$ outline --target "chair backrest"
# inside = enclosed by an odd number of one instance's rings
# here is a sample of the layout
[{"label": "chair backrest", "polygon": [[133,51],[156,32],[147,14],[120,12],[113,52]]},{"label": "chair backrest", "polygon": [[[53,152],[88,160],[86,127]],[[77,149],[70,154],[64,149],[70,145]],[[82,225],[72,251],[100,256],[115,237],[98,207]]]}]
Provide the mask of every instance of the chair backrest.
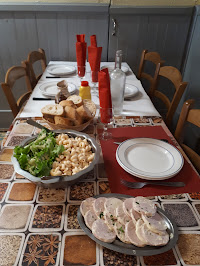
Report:
[{"label": "chair backrest", "polygon": [[[28,60],[22,61],[22,66],[26,67],[28,71],[31,83],[32,89],[35,87],[42,74],[45,70],[47,65],[46,64],[46,58],[45,51],[43,49],[39,48],[38,51],[31,51],[28,55],[27,59]],[[33,65],[33,64],[38,61],[42,62],[41,63],[42,69],[42,73],[38,76],[36,76]]]},{"label": "chair backrest", "polygon": [[[165,66],[160,68],[157,80],[155,80],[155,84],[152,87],[149,94],[151,98],[156,97],[160,99],[165,105],[167,109],[167,113],[165,118],[165,122],[169,127],[170,125],[174,114],[176,110],[182,96],[186,88],[188,83],[182,81],[182,76],[180,72],[177,68],[170,66]],[[164,77],[171,81],[173,83],[175,90],[175,92],[171,101],[170,100],[164,93],[158,90],[158,80],[160,76]]]},{"label": "chair backrest", "polygon": [[[156,82],[160,67],[162,66],[164,62],[161,58],[159,54],[160,53],[154,52],[148,52],[148,50],[143,50],[141,57],[138,74],[138,79],[142,79],[143,78],[148,80],[150,84],[150,88],[149,90],[150,92],[152,87]],[[145,62],[145,61],[149,61],[155,64],[155,71],[153,76],[149,74],[144,72]]]},{"label": "chair backrest", "polygon": [[[28,98],[30,95],[32,91],[31,85],[27,71],[27,69],[22,66],[14,66],[10,68],[9,68],[6,74],[4,83],[1,83],[1,86],[3,90],[8,102],[14,116],[15,117],[18,113],[20,109],[23,104]],[[14,96],[12,92],[12,89],[16,81],[24,76],[25,78],[28,92],[27,92],[20,97],[16,103],[16,101]]]},{"label": "chair backrest", "polygon": [[182,147],[183,149],[186,153],[195,167],[199,172],[200,174],[200,156],[193,150],[189,147],[187,145],[183,144],[184,138],[184,132],[188,122],[200,128],[200,109],[192,109],[194,105],[195,100],[189,99],[191,100],[187,100],[183,105],[179,119],[177,125],[175,132],[175,134],[174,134],[176,139]]}]

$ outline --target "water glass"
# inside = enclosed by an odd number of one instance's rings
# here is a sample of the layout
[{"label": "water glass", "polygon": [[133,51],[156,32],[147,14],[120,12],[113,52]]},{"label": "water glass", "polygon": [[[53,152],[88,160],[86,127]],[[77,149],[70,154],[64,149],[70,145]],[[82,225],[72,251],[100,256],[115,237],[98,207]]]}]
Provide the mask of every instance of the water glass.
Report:
[{"label": "water glass", "polygon": [[110,132],[108,132],[108,126],[112,124],[113,124],[113,109],[111,108],[104,108],[100,107],[99,118],[100,118],[100,122],[104,125],[103,130],[103,132],[99,135],[99,139],[102,140],[107,140],[112,138],[112,133]]},{"label": "water glass", "polygon": [[92,86],[92,92],[96,95],[98,95],[98,71],[92,71],[91,69],[91,81],[93,85]]},{"label": "water glass", "polygon": [[77,66],[77,70],[78,78],[79,76],[82,80],[85,76],[86,68],[86,66]]}]

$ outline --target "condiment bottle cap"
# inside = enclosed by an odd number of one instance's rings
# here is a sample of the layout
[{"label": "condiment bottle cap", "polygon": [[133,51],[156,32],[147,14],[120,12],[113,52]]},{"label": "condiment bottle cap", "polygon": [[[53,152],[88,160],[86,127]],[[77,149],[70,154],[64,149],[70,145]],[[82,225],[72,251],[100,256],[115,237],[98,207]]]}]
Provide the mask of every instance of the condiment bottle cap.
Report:
[{"label": "condiment bottle cap", "polygon": [[88,81],[81,81],[81,86],[88,86]]}]

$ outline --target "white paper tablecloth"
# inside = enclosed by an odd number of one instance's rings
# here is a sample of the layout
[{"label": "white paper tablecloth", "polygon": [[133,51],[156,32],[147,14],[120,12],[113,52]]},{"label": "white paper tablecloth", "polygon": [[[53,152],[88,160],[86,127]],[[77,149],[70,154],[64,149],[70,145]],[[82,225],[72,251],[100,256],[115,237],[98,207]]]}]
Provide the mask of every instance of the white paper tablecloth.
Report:
[{"label": "white paper tablecloth", "polygon": [[[150,99],[144,90],[140,81],[136,77],[130,68],[129,68],[129,72],[126,77],[126,83],[134,85],[139,89],[139,93],[134,97],[128,101],[124,101],[123,108],[123,115],[136,116],[160,116],[159,114],[153,105]],[[39,89],[40,85],[46,82],[59,81],[63,79],[51,78],[47,79],[46,76],[51,76],[46,69],[38,83],[34,89],[32,94],[29,99],[23,110],[18,117],[40,117],[42,116],[41,112],[41,108],[48,104],[54,103],[54,100],[46,101],[33,101],[33,97],[48,97],[43,95]],[[76,74],[75,74],[65,78],[68,82],[74,83],[77,87],[77,91],[79,89],[81,80]],[[63,64],[76,66],[78,64],[75,62],[50,61],[48,66],[54,64]],[[90,67],[88,61],[86,64],[86,75],[84,79],[85,80],[89,81],[89,85],[91,82],[90,71]],[[92,95],[92,100],[99,108],[99,97]],[[114,62],[102,62],[101,65],[114,65]],[[128,64],[123,62],[123,65],[129,67]]]}]

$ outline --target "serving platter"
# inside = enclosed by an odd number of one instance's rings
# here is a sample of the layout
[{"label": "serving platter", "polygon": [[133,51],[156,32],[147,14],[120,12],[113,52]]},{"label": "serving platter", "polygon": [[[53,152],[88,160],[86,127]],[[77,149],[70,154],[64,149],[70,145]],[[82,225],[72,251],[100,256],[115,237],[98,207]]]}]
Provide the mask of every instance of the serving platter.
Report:
[{"label": "serving platter", "polygon": [[47,71],[49,74],[54,75],[60,75],[58,76],[68,75],[72,74],[76,72],[76,68],[74,66],[66,65],[50,65],[52,66],[48,66]]},{"label": "serving platter", "polygon": [[143,179],[152,180],[164,180],[172,177],[178,173],[183,167],[184,160],[180,152],[175,147],[170,144],[157,139],[147,138],[135,138],[133,139],[129,139],[121,143],[118,147],[116,151],[116,159],[119,164],[124,170],[133,175]]},{"label": "serving platter", "polygon": [[[171,217],[164,211],[161,208],[157,207],[157,212],[162,216],[165,221],[167,225],[167,231],[169,235],[169,242],[164,246],[158,246],[156,247],[152,246],[138,247],[132,244],[128,244],[124,243],[117,239],[112,243],[107,243],[97,239],[92,233],[90,229],[86,226],[84,219],[84,218],[81,213],[79,207],[77,214],[77,218],[80,226],[89,237],[97,243],[111,250],[119,252],[125,254],[130,255],[143,256],[147,256],[160,254],[165,252],[169,250],[175,246],[178,239],[178,229],[175,223]],[[127,198],[131,198],[131,196],[127,195],[111,193],[112,194],[106,194],[95,196],[94,197],[94,198],[103,197],[108,197],[106,198],[114,197],[118,198],[122,200]]]},{"label": "serving platter", "polygon": [[[39,88],[43,95],[48,96],[54,98],[55,98],[55,97],[60,90],[59,90],[57,85],[58,81],[53,81],[51,82],[45,82],[39,86]],[[70,94],[72,94],[76,92],[76,88],[77,89],[75,84],[71,83],[66,80],[66,81],[68,85],[68,90]]]},{"label": "serving platter", "polygon": [[131,84],[125,84],[124,98],[127,99],[137,95],[139,91],[139,89],[135,86]]},{"label": "serving platter", "polygon": [[[70,130],[66,129],[64,130],[53,130],[54,133],[59,134],[63,134],[61,133],[67,134],[72,137],[79,137],[82,139],[87,139],[92,148],[92,151],[95,153],[93,161],[90,163],[88,167],[75,174],[70,176],[66,175],[59,176],[55,176],[48,180],[46,180],[42,178],[34,176],[27,171],[21,169],[20,165],[17,159],[13,156],[12,156],[11,160],[13,164],[15,171],[19,174],[25,177],[32,182],[35,183],[40,186],[51,188],[65,188],[79,181],[83,178],[84,178],[84,174],[85,174],[91,171],[98,162],[99,160],[100,152],[100,148],[98,144],[95,139],[87,134],[73,130]],[[24,147],[25,146],[36,139],[38,135],[34,135],[36,136],[29,137],[25,140],[22,142],[20,146]]]}]

